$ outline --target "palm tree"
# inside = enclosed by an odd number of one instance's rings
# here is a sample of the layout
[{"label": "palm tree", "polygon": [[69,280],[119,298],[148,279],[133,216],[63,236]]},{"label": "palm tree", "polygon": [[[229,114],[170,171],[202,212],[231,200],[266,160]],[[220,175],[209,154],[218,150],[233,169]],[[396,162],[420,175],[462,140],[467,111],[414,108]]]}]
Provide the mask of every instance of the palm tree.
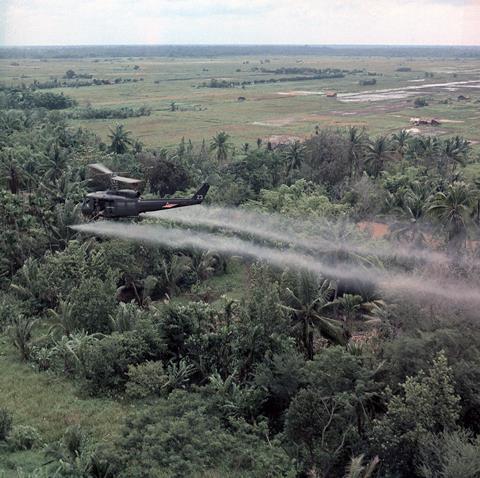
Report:
[{"label": "palm tree", "polygon": [[346,474],[344,478],[371,478],[376,468],[380,461],[377,455],[366,464],[364,462],[364,454],[356,457],[352,457],[350,462],[346,468]]},{"label": "palm tree", "polygon": [[367,137],[364,129],[359,130],[357,127],[353,126],[347,130],[347,136],[349,145],[349,149],[350,175],[353,178],[357,176],[360,170],[360,158],[362,157],[365,150]]},{"label": "palm tree", "polygon": [[205,279],[212,274],[215,270],[214,266],[216,261],[215,257],[209,252],[195,249],[191,253],[191,269],[195,274],[198,281]]},{"label": "palm tree", "polygon": [[464,166],[467,160],[470,149],[469,142],[463,138],[457,135],[456,137],[444,140],[443,145],[443,154],[446,160],[445,169],[445,174],[447,174],[449,166],[451,166],[451,175],[453,176],[456,168],[458,164]]},{"label": "palm tree", "polygon": [[136,323],[141,317],[142,313],[140,309],[134,304],[130,303],[131,304],[120,303],[115,315],[111,315],[110,318],[111,327],[112,331],[123,333],[134,329]]},{"label": "palm tree", "polygon": [[57,248],[62,248],[66,246],[70,240],[74,238],[78,233],[69,227],[72,225],[78,223],[80,215],[80,205],[74,201],[68,200],[63,204],[58,204],[53,211],[52,222],[44,222],[43,224],[51,246]]},{"label": "palm tree", "polygon": [[66,167],[66,158],[65,154],[61,151],[60,146],[58,142],[54,142],[50,147],[49,153],[48,164],[48,168],[44,175],[45,179],[51,182],[55,182],[61,176],[64,171]]},{"label": "palm tree", "polygon": [[32,330],[37,320],[20,315],[13,318],[12,323],[8,329],[8,333],[15,348],[17,348],[20,354],[21,359],[25,361],[29,359],[31,352]]},{"label": "palm tree", "polygon": [[474,194],[474,199],[476,203],[476,221],[477,225],[480,224],[480,177],[475,179],[474,180],[473,192]]},{"label": "palm tree", "polygon": [[228,153],[233,147],[229,140],[230,137],[225,131],[221,131],[214,136],[211,141],[210,146],[210,151],[215,152],[217,161],[220,165],[221,164],[225,163],[228,157]]},{"label": "palm tree", "polygon": [[306,149],[304,144],[297,140],[294,141],[296,142],[289,144],[285,152],[285,158],[287,165],[287,170],[286,174],[288,178],[288,176],[292,170],[298,170],[301,168],[303,161],[305,157],[305,153]]},{"label": "palm tree", "polygon": [[124,125],[117,124],[114,130],[109,128],[111,134],[108,135],[111,141],[110,150],[115,153],[119,154],[123,154],[128,151],[128,146],[132,144],[132,139],[130,138],[131,132],[124,129]]},{"label": "palm tree", "polygon": [[169,297],[171,297],[180,290],[178,284],[180,280],[191,268],[191,259],[186,256],[173,255],[169,262],[162,260],[162,267],[163,283]]},{"label": "palm tree", "polygon": [[73,304],[67,301],[61,300],[58,307],[58,311],[51,309],[48,311],[52,319],[52,324],[48,330],[48,334],[58,331],[60,331],[62,336],[70,337],[77,329],[77,322],[74,316],[74,308]]},{"label": "palm tree", "polygon": [[330,304],[329,300],[333,293],[329,280],[318,281],[316,277],[307,272],[302,272],[297,275],[295,291],[293,291],[289,288],[286,289],[287,297],[287,305],[282,305],[282,307],[292,313],[294,317],[293,329],[299,333],[301,343],[306,355],[307,359],[312,359],[314,355],[314,331],[318,330],[321,335],[332,343],[337,344],[345,345],[348,341],[345,331],[340,327],[337,322],[319,314]]},{"label": "palm tree", "polygon": [[401,206],[396,208],[400,213],[402,220],[394,223],[390,228],[391,238],[401,239],[405,239],[412,243],[416,246],[420,247],[426,245],[426,237],[424,234],[421,222],[426,214],[428,205],[428,200],[431,195],[430,189],[419,182],[415,182],[404,193],[402,197]]},{"label": "palm tree", "polygon": [[15,156],[13,148],[4,148],[0,153],[0,163],[1,167],[4,171],[4,174],[7,179],[8,188],[12,194],[17,194],[19,190],[20,186],[20,173],[21,169]]},{"label": "palm tree", "polygon": [[408,149],[412,136],[407,130],[403,129],[401,131],[392,135],[392,142],[394,145],[397,152],[403,157]]},{"label": "palm tree", "polygon": [[85,354],[91,344],[104,337],[104,335],[99,333],[93,334],[89,334],[83,331],[72,333],[70,337],[64,335],[58,340],[54,340],[55,345],[53,349],[55,355],[61,357],[64,363],[64,373],[69,374],[78,369],[83,369],[83,373],[85,373]]},{"label": "palm tree", "polygon": [[31,256],[24,262],[22,267],[18,271],[15,277],[10,284],[11,289],[24,301],[29,301],[33,307],[40,309],[44,304],[46,302],[50,302],[51,297],[49,292],[44,290],[41,272],[39,262]]},{"label": "palm tree", "polygon": [[408,144],[405,155],[407,157],[415,163],[419,163],[421,161],[428,167],[439,166],[439,159],[441,155],[441,142],[435,137],[420,137],[412,139]]},{"label": "palm tree", "polygon": [[361,309],[364,302],[362,296],[355,294],[344,294],[343,296],[336,299],[330,303],[330,305],[339,307],[343,313],[343,318],[349,330],[351,323]]},{"label": "palm tree", "polygon": [[428,211],[435,218],[447,229],[449,248],[452,253],[460,246],[465,248],[466,244],[467,231],[467,227],[470,215],[471,205],[474,198],[474,195],[469,186],[462,181],[458,181],[449,185],[446,192],[438,192],[434,197]]},{"label": "palm tree", "polygon": [[378,137],[372,142],[367,146],[367,151],[366,162],[369,168],[369,173],[376,177],[384,170],[385,164],[387,160],[391,159],[393,151],[394,151],[391,143],[385,135]]}]

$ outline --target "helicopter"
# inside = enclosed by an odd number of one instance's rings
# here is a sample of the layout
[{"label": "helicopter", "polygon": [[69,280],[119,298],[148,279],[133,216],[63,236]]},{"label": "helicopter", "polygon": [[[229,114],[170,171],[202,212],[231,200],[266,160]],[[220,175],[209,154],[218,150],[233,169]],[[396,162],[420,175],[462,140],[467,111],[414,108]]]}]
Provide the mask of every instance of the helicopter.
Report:
[{"label": "helicopter", "polygon": [[[143,181],[141,180],[121,176],[115,173],[101,163],[95,163],[88,165],[94,173],[101,177],[108,179],[111,185],[111,189],[93,192],[87,194],[84,199],[81,207],[81,211],[83,215],[91,220],[95,220],[101,218],[120,218],[137,217],[142,213],[195,205],[202,203],[209,189],[209,183],[204,183],[196,193],[190,198],[175,198],[167,199],[163,198],[155,199],[142,199],[139,191],[135,189]],[[119,189],[120,184],[126,185],[127,189]]]}]

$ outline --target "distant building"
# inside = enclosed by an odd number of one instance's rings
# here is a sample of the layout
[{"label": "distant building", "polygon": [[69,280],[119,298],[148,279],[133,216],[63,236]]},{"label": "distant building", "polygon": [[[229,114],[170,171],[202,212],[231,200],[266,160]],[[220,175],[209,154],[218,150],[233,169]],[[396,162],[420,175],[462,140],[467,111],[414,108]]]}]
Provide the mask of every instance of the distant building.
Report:
[{"label": "distant building", "polygon": [[440,121],[434,118],[410,118],[410,123],[416,126],[424,125],[433,126],[438,126],[442,123]]}]

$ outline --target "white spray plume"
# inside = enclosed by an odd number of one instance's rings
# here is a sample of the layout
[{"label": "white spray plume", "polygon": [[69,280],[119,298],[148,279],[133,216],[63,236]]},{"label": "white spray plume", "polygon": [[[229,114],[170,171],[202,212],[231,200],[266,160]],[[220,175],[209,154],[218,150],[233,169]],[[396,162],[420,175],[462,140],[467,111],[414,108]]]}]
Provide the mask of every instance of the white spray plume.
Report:
[{"label": "white spray plume", "polygon": [[375,244],[360,244],[353,239],[348,238],[348,234],[343,237],[334,237],[334,231],[347,228],[358,231],[357,225],[346,221],[328,222],[321,218],[307,220],[293,219],[277,214],[265,214],[240,209],[201,206],[191,209],[187,208],[173,210],[166,216],[160,212],[148,213],[150,217],[160,217],[183,224],[212,227],[243,234],[255,236],[262,239],[290,244],[310,250],[330,252],[335,251],[343,251],[356,254],[361,254],[384,258],[416,259],[433,264],[442,264],[447,263],[451,260],[444,254],[438,252],[377,240]]},{"label": "white spray plume", "polygon": [[298,270],[307,270],[319,276],[325,276],[338,279],[375,283],[377,287],[392,295],[407,294],[418,297],[447,298],[453,301],[466,302],[472,305],[480,305],[480,291],[460,282],[443,282],[427,277],[414,277],[409,274],[397,272],[389,272],[379,268],[372,267],[368,268],[339,261],[335,264],[328,264],[311,255],[298,252],[292,249],[283,250],[272,247],[260,246],[252,242],[237,238],[216,234],[175,228],[171,229],[156,225],[141,225],[104,222],[72,226],[77,231],[144,242],[160,244],[174,248],[196,248],[228,254],[252,257],[269,262],[280,267],[287,267]]}]

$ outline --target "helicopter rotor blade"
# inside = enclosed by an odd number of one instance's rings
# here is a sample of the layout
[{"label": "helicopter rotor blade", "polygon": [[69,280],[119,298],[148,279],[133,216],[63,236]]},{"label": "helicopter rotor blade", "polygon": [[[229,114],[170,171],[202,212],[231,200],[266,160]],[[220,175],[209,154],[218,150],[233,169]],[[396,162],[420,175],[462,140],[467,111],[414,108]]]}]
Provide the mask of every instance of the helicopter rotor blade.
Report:
[{"label": "helicopter rotor blade", "polygon": [[89,166],[89,167],[98,173],[103,174],[109,175],[113,175],[114,173],[108,168],[102,164],[100,163],[95,163],[87,165]]},{"label": "helicopter rotor blade", "polygon": [[143,181],[142,180],[125,177],[116,175],[112,176],[112,181],[116,181],[122,183],[132,185],[136,185],[141,183]]}]

